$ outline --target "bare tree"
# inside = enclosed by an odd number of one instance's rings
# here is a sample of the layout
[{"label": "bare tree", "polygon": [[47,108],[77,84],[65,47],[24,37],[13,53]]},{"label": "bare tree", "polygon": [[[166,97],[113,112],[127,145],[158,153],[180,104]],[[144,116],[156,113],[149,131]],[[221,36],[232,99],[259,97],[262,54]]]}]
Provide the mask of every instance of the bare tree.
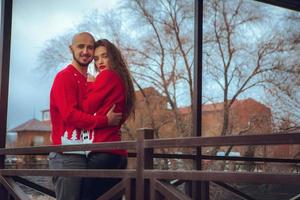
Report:
[{"label": "bare tree", "polygon": [[216,84],[222,90],[219,90],[223,97],[224,106],[223,119],[223,127],[220,135],[226,135],[230,134],[229,121],[230,108],[239,96],[253,88],[270,88],[270,83],[275,83],[275,80],[280,80],[276,71],[282,71],[281,67],[288,71],[292,68],[288,68],[285,59],[293,50],[282,34],[271,32],[267,33],[267,37],[254,33],[259,32],[259,28],[264,21],[263,10],[251,2],[246,2],[241,0],[237,1],[222,1],[212,0],[206,2],[205,26],[204,47],[204,53],[205,69],[208,75]]},{"label": "bare tree", "polygon": [[[133,73],[136,85],[138,89],[152,86],[164,96],[167,98],[168,106],[172,112],[175,122],[178,135],[191,135],[191,129],[186,129],[187,125],[191,126],[191,123],[185,122],[182,118],[178,108],[180,104],[191,105],[193,93],[192,69],[193,65],[193,2],[186,0],[182,1],[164,0],[160,0],[153,4],[153,1],[145,1],[136,0],[132,1],[122,1],[123,5],[118,9],[111,11],[106,14],[101,14],[96,10],[87,15],[85,18],[72,32],[79,31],[90,31],[98,38],[106,37],[113,41],[122,51],[126,57]],[[60,44],[57,42],[68,41],[71,34],[67,34],[60,37],[55,38],[49,41],[40,55],[41,63],[45,63],[45,68],[50,69],[59,64],[65,62],[69,59],[61,56],[71,54],[60,47],[68,44]],[[152,119],[152,129],[158,130],[166,123],[153,123],[157,120]],[[55,57],[55,62],[50,59]],[[122,20],[126,17],[126,21]]]},{"label": "bare tree", "polygon": [[[143,93],[142,88],[152,86],[167,99],[168,107],[173,116],[166,119],[154,119],[162,116],[152,115],[151,108],[148,108],[151,127],[157,130],[157,137],[159,137],[160,130],[171,121],[175,121],[177,136],[186,136],[191,134],[191,120],[186,121],[178,109],[183,102],[192,108],[193,85],[192,72],[194,65],[193,59],[194,45],[194,1],[186,0],[177,1],[173,0],[158,0],[154,2],[149,0],[125,0],[120,7],[105,14],[100,13],[96,10],[90,13],[73,29],[62,35],[49,40],[39,57],[42,67],[47,70],[58,67],[72,59],[67,47],[73,32],[84,31],[90,31],[98,38],[107,38],[113,41],[122,51],[129,63],[137,88]],[[204,72],[204,95],[208,101],[212,102],[219,98],[224,102],[223,125],[220,135],[228,135],[231,131],[229,124],[230,109],[237,98],[249,91],[263,89],[271,95],[272,103],[276,101],[286,105],[285,110],[299,109],[299,90],[296,89],[299,84],[299,36],[297,32],[299,25],[299,15],[289,15],[287,20],[281,23],[293,23],[289,30],[289,35],[279,29],[274,33],[274,29],[269,31],[264,30],[266,23],[263,8],[252,2],[239,0],[230,1],[204,0],[204,33],[203,44]],[[296,58],[291,61],[291,56]]]},{"label": "bare tree", "polygon": [[189,25],[193,20],[193,4],[189,1],[158,0],[154,6],[153,1],[145,1],[136,0],[129,1],[124,5],[134,17],[134,25],[138,24],[142,28],[137,37],[139,39],[123,48],[132,67],[132,70],[137,80],[143,85],[147,84],[152,85],[167,98],[168,103],[173,113],[176,124],[178,135],[189,135],[186,130],[184,124],[178,109],[178,102],[180,99],[178,92],[182,91],[182,87],[185,87],[188,92],[188,102],[191,106],[191,99],[193,95],[192,67],[193,65],[193,27]]},{"label": "bare tree", "polygon": [[281,23],[276,26],[282,29],[275,32],[279,32],[284,30],[285,38],[285,48],[289,50],[287,55],[281,56],[280,60],[272,74],[270,74],[266,77],[268,84],[266,89],[269,99],[268,103],[272,106],[274,114],[274,121],[275,127],[281,130],[287,129],[294,126],[299,126],[300,118],[300,78],[300,64],[299,60],[300,54],[300,35],[299,31],[300,25],[300,15],[294,12],[290,12],[281,18]]},{"label": "bare tree", "polygon": [[53,38],[49,40],[45,43],[43,48],[41,52],[39,53],[38,58],[39,64],[38,69],[42,71],[44,75],[48,75],[53,73],[62,68],[66,63],[70,61],[72,57],[70,51],[69,53],[68,47],[71,41],[71,39],[73,35],[71,31],[67,32],[62,35]]}]

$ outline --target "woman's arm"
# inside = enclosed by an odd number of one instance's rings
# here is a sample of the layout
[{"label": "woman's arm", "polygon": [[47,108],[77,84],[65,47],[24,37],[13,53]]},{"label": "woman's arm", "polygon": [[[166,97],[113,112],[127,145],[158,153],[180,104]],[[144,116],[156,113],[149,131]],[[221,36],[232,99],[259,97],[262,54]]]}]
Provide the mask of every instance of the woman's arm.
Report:
[{"label": "woman's arm", "polygon": [[109,98],[109,95],[111,95],[116,87],[118,83],[118,78],[116,73],[110,70],[105,70],[100,73],[96,78],[94,83],[90,85],[90,88],[88,89],[88,93],[82,104],[82,109],[86,112],[91,114],[96,113],[103,104],[106,98]]}]

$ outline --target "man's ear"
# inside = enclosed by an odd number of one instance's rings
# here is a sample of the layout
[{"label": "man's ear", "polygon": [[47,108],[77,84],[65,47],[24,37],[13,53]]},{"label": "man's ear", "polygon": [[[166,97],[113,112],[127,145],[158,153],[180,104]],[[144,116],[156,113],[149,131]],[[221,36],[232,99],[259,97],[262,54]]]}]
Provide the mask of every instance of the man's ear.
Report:
[{"label": "man's ear", "polygon": [[73,52],[72,45],[69,45],[69,49],[72,54]]}]

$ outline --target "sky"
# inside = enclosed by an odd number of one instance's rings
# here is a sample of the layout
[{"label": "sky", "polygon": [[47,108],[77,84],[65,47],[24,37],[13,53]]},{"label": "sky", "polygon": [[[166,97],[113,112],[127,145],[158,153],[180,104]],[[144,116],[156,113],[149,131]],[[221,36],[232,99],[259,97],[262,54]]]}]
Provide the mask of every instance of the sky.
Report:
[{"label": "sky", "polygon": [[54,76],[46,77],[37,70],[38,66],[37,57],[45,42],[50,39],[67,31],[80,22],[87,13],[95,9],[105,12],[117,5],[118,0],[55,0],[13,0],[13,12],[11,41],[11,57],[9,83],[8,110],[8,115],[7,130],[11,129],[33,118],[41,119],[41,111],[49,108],[49,94]]}]

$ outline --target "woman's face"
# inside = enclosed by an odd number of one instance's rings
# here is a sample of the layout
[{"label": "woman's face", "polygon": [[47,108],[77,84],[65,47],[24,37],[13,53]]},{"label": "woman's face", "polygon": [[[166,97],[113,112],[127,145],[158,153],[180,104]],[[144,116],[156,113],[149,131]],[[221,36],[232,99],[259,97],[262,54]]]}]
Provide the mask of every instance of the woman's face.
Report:
[{"label": "woman's face", "polygon": [[108,58],[106,47],[102,46],[100,46],[96,48],[94,52],[94,59],[95,65],[99,71],[100,72],[104,70],[112,68],[111,67],[109,61],[109,56]]}]

